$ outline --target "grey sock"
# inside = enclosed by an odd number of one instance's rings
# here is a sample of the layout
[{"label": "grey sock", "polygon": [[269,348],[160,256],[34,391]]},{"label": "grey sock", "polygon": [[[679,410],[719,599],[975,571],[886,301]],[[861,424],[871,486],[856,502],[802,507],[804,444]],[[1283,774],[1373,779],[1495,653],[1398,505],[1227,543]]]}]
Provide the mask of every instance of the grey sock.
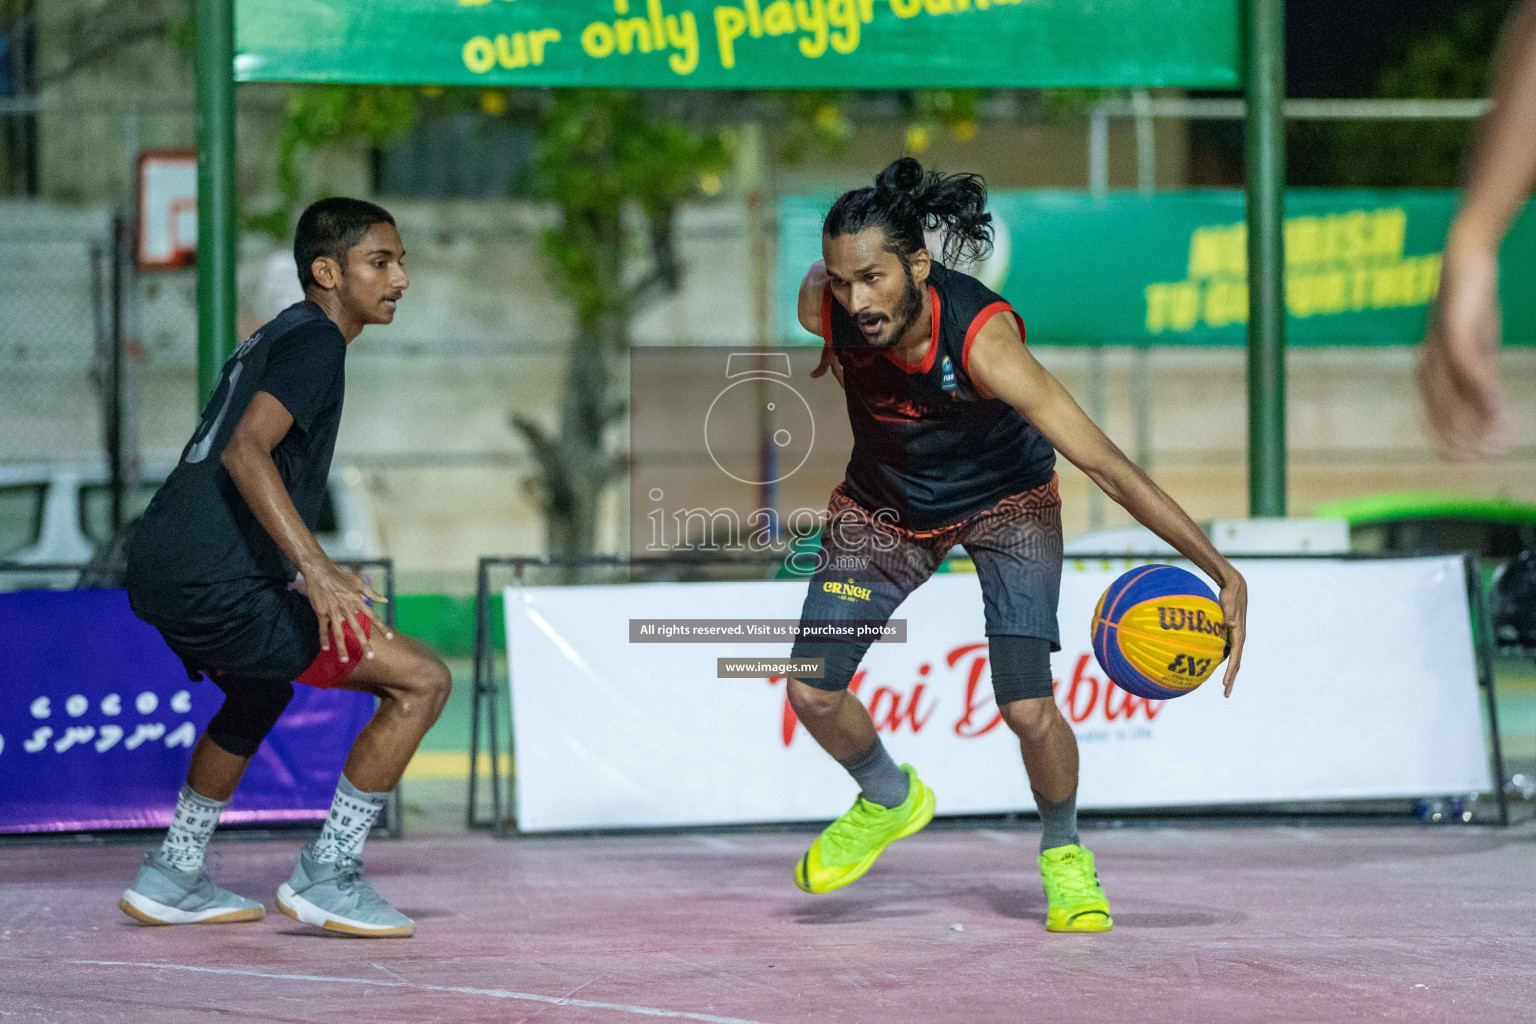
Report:
[{"label": "grey sock", "polygon": [[1042,823],[1041,852],[1057,847],[1080,844],[1077,823],[1076,795],[1075,791],[1064,800],[1057,802],[1048,801],[1037,791],[1033,791]]},{"label": "grey sock", "polygon": [[885,749],[882,742],[877,738],[872,746],[849,760],[840,762],[860,786],[862,795],[867,800],[889,809],[898,806],[906,800],[910,784],[907,774],[898,767]]},{"label": "grey sock", "polygon": [[370,793],[359,790],[343,775],[339,781],[330,813],[313,848],[313,859],[322,862],[333,862],[345,857],[353,858],[360,857],[361,851],[376,817],[388,802],[389,793]]},{"label": "grey sock", "polygon": [[195,873],[201,870],[207,845],[214,831],[226,802],[213,800],[198,794],[185,783],[180,792],[172,822],[160,850],[161,858],[184,872]]}]

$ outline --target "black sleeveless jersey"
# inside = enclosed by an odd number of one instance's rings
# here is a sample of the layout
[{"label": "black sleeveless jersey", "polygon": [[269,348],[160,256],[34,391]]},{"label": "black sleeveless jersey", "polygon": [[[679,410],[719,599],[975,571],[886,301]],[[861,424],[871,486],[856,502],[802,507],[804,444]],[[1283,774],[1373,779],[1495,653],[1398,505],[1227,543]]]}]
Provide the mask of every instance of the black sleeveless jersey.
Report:
[{"label": "black sleeveless jersey", "polygon": [[925,531],[957,522],[1005,497],[1051,481],[1056,455],[1050,443],[1008,403],[981,393],[968,374],[967,352],[987,319],[1003,311],[1017,318],[1022,337],[1025,325],[1009,304],[974,278],[934,263],[928,281],[934,336],[921,365],[908,365],[890,350],[872,349],[846,309],[825,288],[822,299],[822,335],[840,360],[854,443],[843,486],[850,497],[871,510],[892,509],[899,527]]}]

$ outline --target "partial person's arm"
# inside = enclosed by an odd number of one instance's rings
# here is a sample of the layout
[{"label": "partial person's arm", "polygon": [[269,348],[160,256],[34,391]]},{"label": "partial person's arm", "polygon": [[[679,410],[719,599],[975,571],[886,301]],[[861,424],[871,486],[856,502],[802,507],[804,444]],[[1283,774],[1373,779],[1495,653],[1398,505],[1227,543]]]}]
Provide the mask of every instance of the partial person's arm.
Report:
[{"label": "partial person's arm", "polygon": [[[821,312],[824,290],[829,280],[823,261],[818,260],[811,267],[803,280],[798,299],[798,318],[803,328],[818,337],[822,336]],[[819,365],[809,374],[813,378],[821,376],[830,369],[840,386],[844,386],[842,368],[830,345],[825,340]]]},{"label": "partial person's arm", "polygon": [[1497,247],[1536,181],[1536,0],[1527,0],[1508,22],[1497,63],[1491,110],[1486,116],[1469,171],[1466,194],[1451,233],[1451,241],[1486,248]]},{"label": "partial person's arm", "polygon": [[[334,641],[340,661],[348,661],[342,626],[359,614],[372,615],[367,600],[384,601],[360,578],[339,568],[329,559],[300,516],[278,472],[271,454],[295,422],[283,404],[265,391],[256,392],[223,451],[222,464],[263,528],[303,575],[305,592],[319,619],[321,649],[329,650]],[[353,629],[368,658],[374,657],[370,640],[360,628]]]},{"label": "partial person's arm", "polygon": [[1148,477],[1095,425],[1056,378],[1034,359],[1011,316],[994,315],[976,336],[967,359],[967,372],[981,388],[1014,407],[1050,441],[1054,447],[1143,525],[1175,548],[1217,582],[1230,646],[1223,690],[1229,697],[1239,669],[1244,642],[1247,596],[1245,579],[1214,547],[1199,527],[1170,496]]},{"label": "partial person's arm", "polygon": [[1465,196],[1448,236],[1443,257],[1440,292],[1421,353],[1419,382],[1431,435],[1447,457],[1459,459],[1491,456],[1507,450],[1513,437],[1496,366],[1502,327],[1498,301],[1498,251],[1506,232],[1536,182],[1536,0],[1527,0],[1509,21],[1498,59],[1491,110],[1485,119],[1470,167]]}]

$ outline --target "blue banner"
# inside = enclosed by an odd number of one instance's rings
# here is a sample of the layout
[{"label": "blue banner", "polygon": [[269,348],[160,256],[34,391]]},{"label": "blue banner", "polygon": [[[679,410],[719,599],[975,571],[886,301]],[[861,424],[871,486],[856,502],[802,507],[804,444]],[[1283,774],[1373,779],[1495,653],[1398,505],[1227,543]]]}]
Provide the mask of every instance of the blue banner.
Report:
[{"label": "blue banner", "polygon": [[[36,591],[0,594],[0,833],[168,826],[198,736],[223,702],[223,693],[210,681],[188,681],[184,667],[154,630],[133,616],[123,590]],[[250,764],[240,787],[221,818],[226,824],[324,819],[352,740],[372,715],[374,699],[363,693],[298,687],[293,702]]]}]

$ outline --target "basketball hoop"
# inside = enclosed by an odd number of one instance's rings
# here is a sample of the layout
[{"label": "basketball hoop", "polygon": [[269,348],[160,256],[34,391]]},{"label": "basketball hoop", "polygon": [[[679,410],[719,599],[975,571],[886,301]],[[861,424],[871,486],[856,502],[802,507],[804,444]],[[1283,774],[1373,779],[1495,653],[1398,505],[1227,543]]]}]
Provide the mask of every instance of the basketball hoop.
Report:
[{"label": "basketball hoop", "polygon": [[189,267],[195,263],[197,244],[197,155],[194,149],[148,149],[140,152],[136,164],[136,200],[137,218],[136,265],[141,272],[167,271]]}]

